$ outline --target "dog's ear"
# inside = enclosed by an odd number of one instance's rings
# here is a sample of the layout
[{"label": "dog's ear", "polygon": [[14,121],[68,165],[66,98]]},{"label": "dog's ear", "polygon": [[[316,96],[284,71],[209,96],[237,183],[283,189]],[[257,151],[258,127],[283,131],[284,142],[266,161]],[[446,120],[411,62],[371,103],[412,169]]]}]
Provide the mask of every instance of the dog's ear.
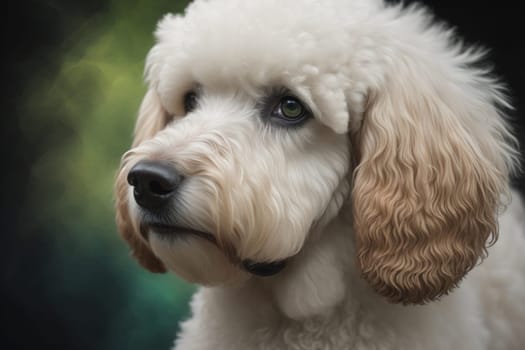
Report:
[{"label": "dog's ear", "polygon": [[[133,225],[130,216],[128,202],[129,190],[129,186],[126,178],[129,171],[129,164],[127,161],[129,154],[124,156],[117,178],[115,187],[116,203],[116,220],[119,231],[124,239],[127,241],[131,248],[132,254],[143,267],[153,272],[165,272],[166,269],[162,262],[156,257],[146,243],[141,238],[137,230]],[[140,108],[135,130],[135,134],[133,142],[133,147],[135,147],[144,141],[151,138],[165,125],[166,119],[166,113],[160,103],[158,96],[151,88],[146,94]]]},{"label": "dog's ear", "polygon": [[352,203],[356,237],[357,263],[365,280],[379,293],[392,302],[409,303],[426,303],[448,293],[486,254],[486,246],[496,240],[498,232],[497,217],[501,195],[505,192],[515,155],[514,142],[496,105],[505,103],[498,85],[485,73],[469,66],[476,55],[470,51],[453,57],[439,50],[418,58],[418,47],[412,52],[398,52],[386,65],[386,74],[373,90],[369,91],[369,98],[361,127],[354,138],[357,165],[353,175]]},{"label": "dog's ear", "polygon": [[135,127],[134,134],[134,139],[131,147],[136,147],[142,142],[151,138],[166,125],[168,117],[166,110],[162,106],[158,93],[151,87],[146,93],[139,110],[139,113]]}]

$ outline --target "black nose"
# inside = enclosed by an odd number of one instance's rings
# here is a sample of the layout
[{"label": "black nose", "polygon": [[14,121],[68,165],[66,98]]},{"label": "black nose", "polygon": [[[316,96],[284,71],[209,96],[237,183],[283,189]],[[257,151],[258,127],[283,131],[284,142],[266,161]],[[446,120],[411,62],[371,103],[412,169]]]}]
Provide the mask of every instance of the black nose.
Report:
[{"label": "black nose", "polygon": [[172,197],[181,181],[182,177],[171,164],[166,162],[154,161],[139,161],[130,171],[127,178],[128,183],[134,187],[134,197],[137,203],[142,207],[146,209],[157,209],[162,207],[167,204]]}]

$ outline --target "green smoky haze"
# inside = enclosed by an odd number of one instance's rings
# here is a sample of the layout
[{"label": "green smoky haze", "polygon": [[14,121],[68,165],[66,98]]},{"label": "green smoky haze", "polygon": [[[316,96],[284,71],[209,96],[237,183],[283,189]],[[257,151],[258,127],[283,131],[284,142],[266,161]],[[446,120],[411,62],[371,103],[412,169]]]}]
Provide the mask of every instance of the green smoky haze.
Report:
[{"label": "green smoky haze", "polygon": [[[28,7],[27,11],[43,11],[29,16],[37,23],[25,23],[37,32],[55,28],[58,41],[49,47],[40,47],[24,56],[40,55],[27,60],[26,70],[19,76],[26,81],[18,96],[17,121],[18,137],[37,147],[32,154],[25,185],[25,199],[13,199],[14,205],[24,208],[20,214],[21,228],[14,252],[7,252],[9,259],[2,281],[5,286],[2,293],[7,295],[7,315],[2,316],[12,330],[7,339],[14,348],[24,348],[107,349],[170,349],[180,322],[189,316],[188,304],[193,288],[173,275],[155,275],[141,269],[130,256],[128,247],[118,235],[114,221],[113,183],[121,156],[129,146],[137,110],[145,90],[143,79],[144,58],[154,42],[153,33],[156,23],[164,14],[182,11],[188,1],[166,0],[114,0],[78,6],[66,1],[41,1],[36,9]],[[30,41],[17,43],[24,50]],[[6,189],[8,196],[15,191]]]}]

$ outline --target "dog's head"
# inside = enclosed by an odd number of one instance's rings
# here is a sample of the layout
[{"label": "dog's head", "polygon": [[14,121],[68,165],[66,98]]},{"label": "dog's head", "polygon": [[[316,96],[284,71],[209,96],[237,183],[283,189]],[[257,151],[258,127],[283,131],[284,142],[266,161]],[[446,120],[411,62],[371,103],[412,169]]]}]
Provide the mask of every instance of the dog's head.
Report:
[{"label": "dog's head", "polygon": [[486,245],[497,237],[496,217],[514,160],[513,140],[497,108],[504,103],[499,86],[481,70],[472,67],[480,55],[452,44],[452,32],[430,25],[426,13],[416,8],[386,8],[378,1],[195,1],[182,16],[168,15],[160,22],[156,33],[157,43],[148,55],[146,72],[149,87],[140,110],[132,149],[124,155],[116,186],[118,226],[141,265],[155,272],[171,269],[189,281],[209,285],[242,281],[254,275],[269,275],[277,273],[300,252],[308,240],[323,240],[323,227],[343,211],[350,210],[353,224],[346,229],[355,242],[357,265],[366,281],[379,293],[394,302],[417,303],[433,300],[451,290],[485,253]]}]

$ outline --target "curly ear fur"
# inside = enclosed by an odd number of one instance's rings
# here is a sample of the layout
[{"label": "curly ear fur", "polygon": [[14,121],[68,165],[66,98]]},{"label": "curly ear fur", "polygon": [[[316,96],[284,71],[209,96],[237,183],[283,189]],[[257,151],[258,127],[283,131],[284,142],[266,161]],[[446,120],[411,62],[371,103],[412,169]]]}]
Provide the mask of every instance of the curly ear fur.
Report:
[{"label": "curly ear fur", "polygon": [[[153,272],[165,272],[166,269],[162,262],[156,257],[148,246],[141,238],[132,224],[129,213],[128,200],[129,187],[126,178],[129,170],[129,166],[125,155],[122,161],[115,187],[116,201],[116,220],[118,228],[123,238],[127,241],[131,248],[132,254],[143,267]],[[146,94],[141,105],[135,129],[133,147],[152,137],[162,128],[166,121],[166,113],[160,103],[158,96],[151,88]]]},{"label": "curly ear fur", "polygon": [[146,93],[139,110],[139,113],[135,127],[134,134],[134,139],[131,147],[135,147],[144,141],[151,138],[166,125],[168,116],[166,111],[162,106],[159,95],[157,93],[152,87]]},{"label": "curly ear fur", "polygon": [[[508,177],[515,156],[514,141],[495,105],[505,103],[497,84],[484,73],[468,66],[480,57],[468,51],[454,63],[436,52],[422,58],[415,47],[413,52],[396,52],[401,61],[391,61],[384,79],[375,91],[370,91],[368,106],[356,141],[360,159],[354,173],[353,197],[353,212],[356,234],[357,262],[363,276],[376,291],[392,302],[411,303],[426,303],[448,293],[486,254],[486,246],[497,239],[498,227],[496,218],[501,196],[507,189]],[[450,50],[441,48],[440,53]]]}]

